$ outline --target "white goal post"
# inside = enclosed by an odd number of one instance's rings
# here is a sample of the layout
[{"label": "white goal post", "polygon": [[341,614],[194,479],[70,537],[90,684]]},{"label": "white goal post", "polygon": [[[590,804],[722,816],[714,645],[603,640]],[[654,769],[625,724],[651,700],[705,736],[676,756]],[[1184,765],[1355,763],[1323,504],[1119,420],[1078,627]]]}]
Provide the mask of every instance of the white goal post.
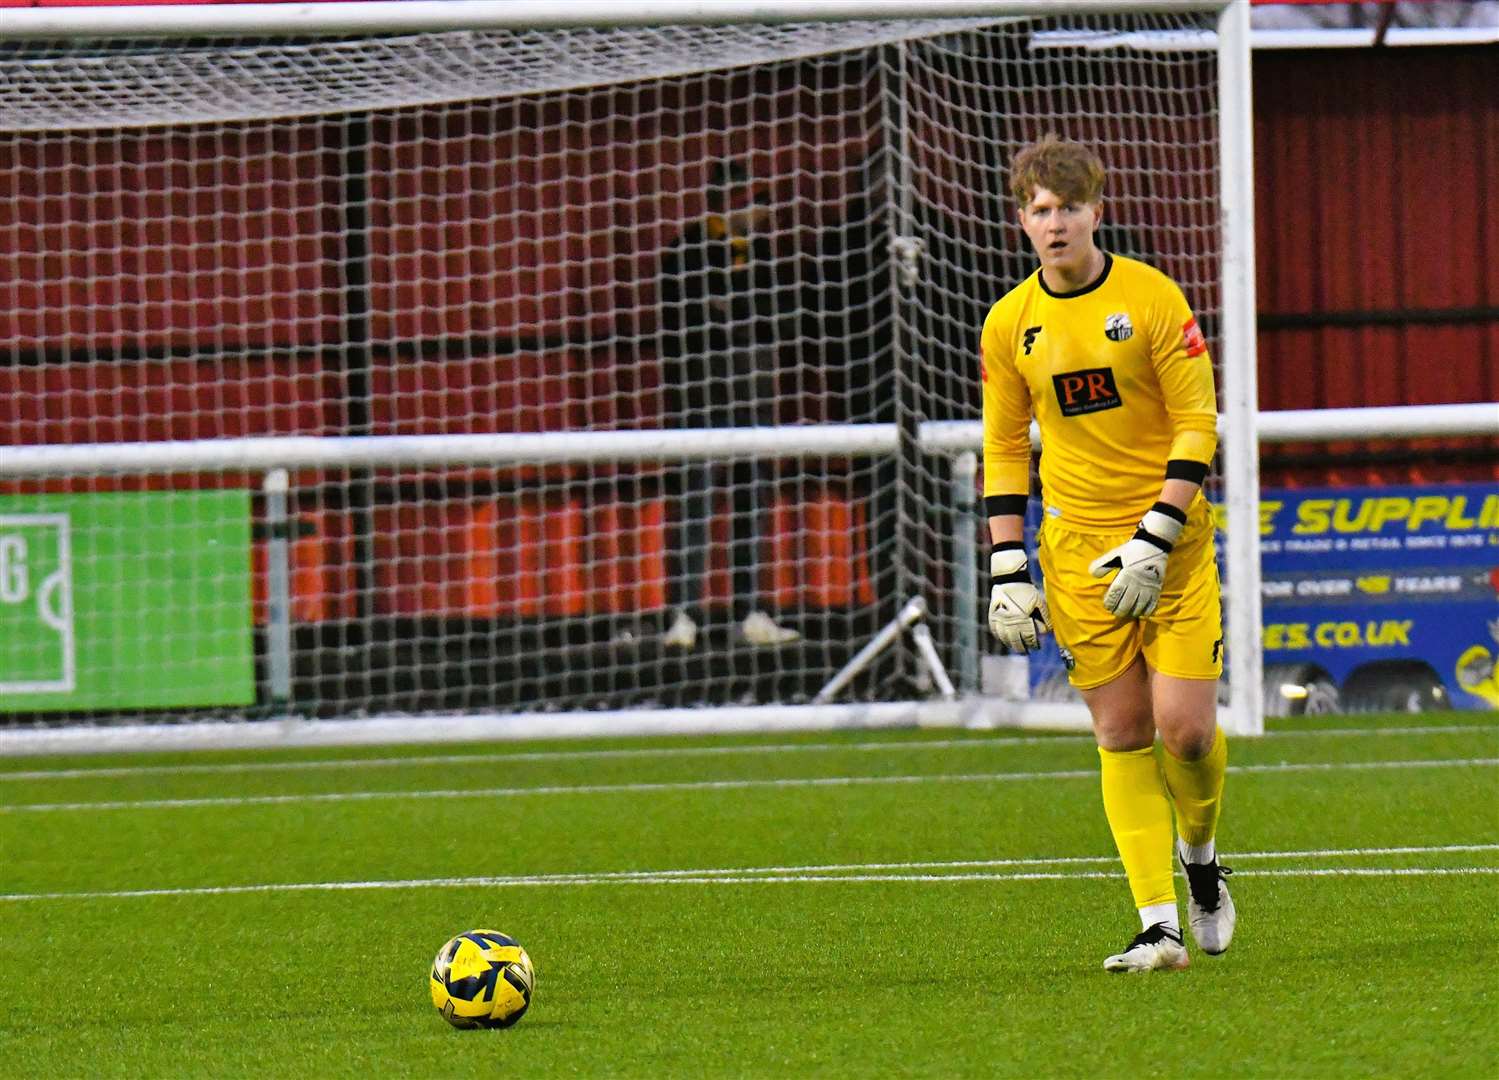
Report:
[{"label": "white goal post", "polygon": [[[1212,485],[1226,507],[1227,727],[1250,735],[1262,729],[1248,4],[1137,0],[1133,3],[773,2],[541,4],[445,2],[14,10],[0,28],[0,181],[17,197],[0,217],[11,287],[0,309],[0,512],[39,522],[13,535],[0,686],[65,662],[82,667],[79,695],[10,696],[0,715],[0,752],[738,730],[902,724],[1084,725],[1080,705],[1036,694],[1038,669],[1014,681],[979,625],[974,569],[983,532],[973,504],[977,401],[971,352],[984,309],[1029,268],[1004,211],[1003,168],[1016,147],[1053,127],[1115,152],[1112,242],[1171,268],[1210,331],[1221,387],[1223,444]],[[733,258],[769,269],[723,350],[673,340],[672,296],[691,308],[696,271],[667,262],[694,222],[728,221],[761,215]],[[725,351],[775,374],[758,407],[702,424],[703,359]],[[793,640],[752,648],[738,637],[742,580]],[[678,655],[659,643],[672,610],[696,603],[703,639]],[[896,646],[829,700],[817,694],[872,639]],[[71,513],[71,564],[61,566],[43,517]],[[699,536],[675,519],[697,498],[716,521]],[[102,639],[72,629],[94,598]]]}]

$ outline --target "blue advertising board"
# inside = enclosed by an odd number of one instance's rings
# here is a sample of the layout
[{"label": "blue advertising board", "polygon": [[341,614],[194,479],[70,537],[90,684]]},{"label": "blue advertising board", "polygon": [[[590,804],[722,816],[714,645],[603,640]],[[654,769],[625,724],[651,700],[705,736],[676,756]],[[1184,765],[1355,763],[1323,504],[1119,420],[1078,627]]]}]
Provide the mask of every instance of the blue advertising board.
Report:
[{"label": "blue advertising board", "polygon": [[[1269,680],[1290,669],[1320,670],[1343,694],[1342,706],[1350,708],[1405,708],[1399,697],[1379,699],[1369,688],[1438,687],[1420,706],[1499,710],[1499,485],[1490,483],[1264,490],[1261,503],[1263,658]],[[1033,695],[1058,678],[1063,665],[1049,636],[1029,667]],[[1033,557],[1037,516],[1033,505],[1026,525]],[[1231,584],[1224,592],[1225,606],[1233,601]]]},{"label": "blue advertising board", "polygon": [[1261,504],[1261,546],[1265,664],[1313,662],[1341,684],[1362,667],[1394,661],[1420,661],[1436,672],[1453,707],[1499,709],[1499,484],[1472,484],[1264,491]]}]

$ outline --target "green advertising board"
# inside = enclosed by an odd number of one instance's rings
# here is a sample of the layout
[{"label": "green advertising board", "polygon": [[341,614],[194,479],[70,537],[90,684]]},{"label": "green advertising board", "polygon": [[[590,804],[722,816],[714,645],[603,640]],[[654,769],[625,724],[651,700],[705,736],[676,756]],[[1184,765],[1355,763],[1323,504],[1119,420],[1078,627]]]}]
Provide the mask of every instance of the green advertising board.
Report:
[{"label": "green advertising board", "polygon": [[250,569],[251,505],[248,490],[0,496],[0,712],[193,707],[253,704],[255,698]]}]

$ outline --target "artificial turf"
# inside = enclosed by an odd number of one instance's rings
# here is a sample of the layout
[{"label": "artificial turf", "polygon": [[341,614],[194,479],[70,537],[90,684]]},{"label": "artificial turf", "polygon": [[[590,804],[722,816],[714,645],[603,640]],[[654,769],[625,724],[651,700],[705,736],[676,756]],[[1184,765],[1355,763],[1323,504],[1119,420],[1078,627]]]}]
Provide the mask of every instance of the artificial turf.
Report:
[{"label": "artificial turf", "polygon": [[[1242,921],[1232,950],[1173,975],[1106,976],[1100,963],[1137,929],[1099,805],[1095,752],[1087,738],[941,731],[36,759],[0,761],[0,1076],[764,1076],[1494,1076],[1499,1070],[1494,1014],[1499,980],[1499,728],[1488,713],[1274,722],[1265,740],[1234,739],[1221,839]],[[508,1031],[452,1031],[431,1008],[425,981],[433,952],[456,931],[497,928],[524,942],[537,967],[537,992],[529,1015]]]}]

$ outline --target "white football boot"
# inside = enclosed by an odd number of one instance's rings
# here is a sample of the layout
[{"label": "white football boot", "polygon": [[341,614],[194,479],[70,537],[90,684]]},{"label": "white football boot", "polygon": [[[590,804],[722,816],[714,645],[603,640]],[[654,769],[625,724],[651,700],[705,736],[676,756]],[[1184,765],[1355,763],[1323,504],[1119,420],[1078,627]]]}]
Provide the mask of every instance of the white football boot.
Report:
[{"label": "white football boot", "polygon": [[1104,962],[1104,969],[1109,972],[1144,973],[1160,970],[1182,970],[1189,966],[1189,958],[1179,930],[1173,930],[1164,923],[1156,923],[1135,936],[1128,947],[1121,953],[1108,957]]},{"label": "white football boot", "polygon": [[1218,864],[1217,859],[1205,864],[1192,864],[1181,858],[1189,884],[1188,921],[1194,940],[1203,951],[1213,956],[1228,950],[1236,925],[1236,909],[1223,878],[1231,874],[1231,870]]},{"label": "white football boot", "polygon": [[797,641],[801,636],[797,631],[777,625],[771,617],[762,611],[756,610],[746,617],[741,625],[741,634],[747,643],[758,646],[781,645]]}]

